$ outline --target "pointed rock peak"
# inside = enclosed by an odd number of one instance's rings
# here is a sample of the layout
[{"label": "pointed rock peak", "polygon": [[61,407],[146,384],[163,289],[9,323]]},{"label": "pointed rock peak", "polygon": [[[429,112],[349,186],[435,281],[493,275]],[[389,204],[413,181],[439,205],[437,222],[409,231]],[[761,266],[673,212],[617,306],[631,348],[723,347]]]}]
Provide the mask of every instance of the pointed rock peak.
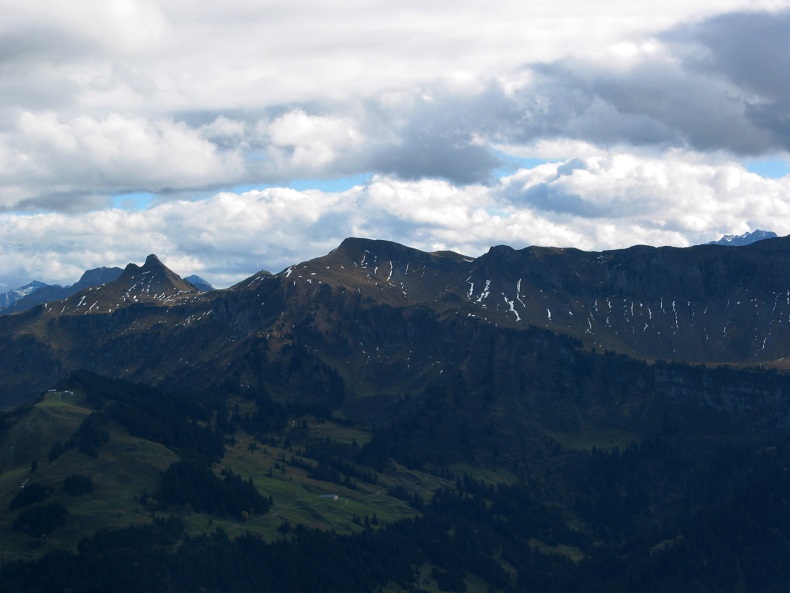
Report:
[{"label": "pointed rock peak", "polygon": [[135,294],[139,300],[145,296],[168,295],[175,293],[197,293],[198,289],[194,287],[164,265],[156,255],[150,254],[142,267],[132,263],[128,264],[118,279],[110,284],[113,290],[119,290],[128,295]]},{"label": "pointed rock peak", "polygon": [[158,275],[163,274],[170,276],[176,276],[174,272],[167,268],[155,254],[147,255],[147,257],[142,267],[132,263],[128,264],[124,271],[125,274],[136,274],[141,273]]},{"label": "pointed rock peak", "polygon": [[523,261],[524,257],[525,256],[511,247],[504,245],[498,245],[491,247],[484,257],[482,261],[501,262],[507,265],[514,265]]},{"label": "pointed rock peak", "polygon": [[133,263],[128,263],[124,269],[122,275],[122,277],[138,272],[141,268],[137,264]]},{"label": "pointed rock peak", "polygon": [[199,290],[199,291],[204,292],[215,290],[215,287],[201,277],[197,275],[191,275],[183,279],[186,281]]},{"label": "pointed rock peak", "polygon": [[498,245],[490,247],[488,254],[501,256],[504,255],[508,255],[515,251],[512,247],[505,245]]},{"label": "pointed rock peak", "polygon": [[160,267],[164,268],[164,265],[155,254],[149,254],[146,259],[143,268],[145,269],[147,268]]}]

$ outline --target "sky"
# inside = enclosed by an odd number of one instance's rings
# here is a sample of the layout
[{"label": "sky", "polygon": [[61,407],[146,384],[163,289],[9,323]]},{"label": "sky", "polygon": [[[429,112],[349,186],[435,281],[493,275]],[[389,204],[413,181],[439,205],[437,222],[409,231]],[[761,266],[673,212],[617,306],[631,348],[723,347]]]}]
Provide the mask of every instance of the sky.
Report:
[{"label": "sky", "polygon": [[450,249],[475,257],[500,244],[561,246],[599,251],[637,244],[687,246],[759,229],[790,233],[790,0],[601,0],[593,3],[576,0],[336,0],[228,0],[218,3],[190,0],[0,0],[0,292],[34,280],[66,285],[77,281],[84,269],[139,263],[151,252],[182,276],[197,274],[218,287],[229,286],[264,268],[274,272],[328,252],[349,236],[391,240],[427,251]]}]

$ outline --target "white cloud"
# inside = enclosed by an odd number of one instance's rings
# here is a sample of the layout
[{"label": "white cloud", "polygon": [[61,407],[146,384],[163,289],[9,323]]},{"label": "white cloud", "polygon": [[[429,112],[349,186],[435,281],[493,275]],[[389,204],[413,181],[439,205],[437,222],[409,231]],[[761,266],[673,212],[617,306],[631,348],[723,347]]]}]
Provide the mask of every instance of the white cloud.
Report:
[{"label": "white cloud", "polygon": [[272,0],[265,3],[233,0],[217,4],[187,0],[140,1],[122,0],[75,0],[67,4],[35,0],[5,0],[3,34],[38,67],[57,62],[75,87],[61,90],[73,95],[77,110],[168,112],[177,111],[258,109],[263,106],[377,95],[385,91],[444,81],[473,80],[510,72],[526,63],[549,63],[563,58],[587,56],[673,26],[739,8],[755,10],[763,6],[787,6],[787,2],[761,2],[757,0],[707,0],[690,3],[677,0],[647,5],[629,0],[610,0],[593,4],[570,0],[540,3],[511,0],[495,3],[472,0],[463,2],[384,0],[320,3],[314,1]]},{"label": "white cloud", "polygon": [[[10,0],[0,32],[3,67],[0,78],[0,209],[84,209],[98,207],[108,195],[137,190],[180,196],[258,182],[285,183],[298,178],[334,178],[370,172],[410,179],[441,178],[464,184],[489,182],[498,163],[493,150],[535,156],[561,144],[579,151],[554,156],[581,156],[618,147],[688,148],[745,154],[788,153],[790,138],[784,118],[789,83],[780,66],[749,68],[748,64],[771,64],[771,54],[782,49],[789,12],[720,15],[730,9],[790,6],[790,2],[719,1],[689,2],[670,0],[657,7],[616,0],[591,5],[572,0],[544,3],[506,1],[492,6],[479,0],[460,3],[376,0],[335,3],[230,0],[219,7],[192,1],[76,0],[68,5]],[[761,43],[750,43],[753,28],[761,32]]]},{"label": "white cloud", "polygon": [[263,165],[263,170],[281,178],[319,177],[336,167],[341,168],[344,161],[361,161],[359,152],[363,147],[362,133],[357,128],[357,123],[351,117],[311,115],[300,109],[294,109],[271,121],[259,122],[256,131],[261,135],[266,147],[266,153],[270,161]]},{"label": "white cloud", "polygon": [[140,262],[153,251],[182,275],[197,273],[219,286],[232,284],[265,267],[276,272],[294,263],[324,254],[350,235],[395,240],[424,250],[451,249],[475,256],[500,243],[519,248],[533,244],[567,246],[596,250],[626,247],[636,243],[683,246],[717,239],[720,235],[760,228],[790,234],[790,176],[774,180],[762,178],[727,160],[712,161],[699,154],[674,152],[658,157],[626,153],[549,163],[520,171],[491,185],[457,186],[445,181],[425,180],[408,182],[377,176],[369,184],[334,193],[277,188],[241,193],[222,192],[204,201],[173,201],[133,213],[115,209],[78,215],[59,213],[31,215],[7,214],[0,216],[0,268],[6,271],[0,282],[19,285],[34,278],[63,283],[75,282],[84,267]]},{"label": "white cloud", "polygon": [[216,186],[224,183],[248,179],[243,155],[236,150],[225,151],[201,136],[201,131],[168,119],[152,120],[113,114],[100,118],[81,116],[61,122],[54,113],[38,113],[24,112],[19,116],[16,129],[0,140],[0,179],[5,185],[23,187],[23,191],[0,198],[0,208],[21,207],[20,201],[29,200],[34,208],[45,205],[53,192],[63,192],[75,198],[99,193],[108,194],[129,189],[160,191],[172,188]]},{"label": "white cloud", "polygon": [[[575,217],[587,219],[591,226],[609,221],[616,224],[637,225],[653,235],[658,229],[691,242],[701,242],[718,234],[744,228],[768,228],[781,233],[789,233],[790,197],[790,177],[776,180],[764,178],[749,172],[735,162],[702,162],[699,155],[672,151],[659,157],[648,157],[631,154],[617,154],[576,159],[559,164],[549,164],[530,170],[523,170],[505,180],[503,186],[504,196],[517,208],[529,208],[551,217]],[[601,245],[600,240],[580,244]]]}]

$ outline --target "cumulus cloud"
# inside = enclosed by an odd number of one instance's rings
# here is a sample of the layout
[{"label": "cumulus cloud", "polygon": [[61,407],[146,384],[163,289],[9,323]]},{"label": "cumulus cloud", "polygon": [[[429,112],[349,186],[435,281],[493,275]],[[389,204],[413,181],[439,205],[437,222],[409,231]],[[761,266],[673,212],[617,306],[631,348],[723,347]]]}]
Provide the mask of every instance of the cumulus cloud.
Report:
[{"label": "cumulus cloud", "polygon": [[[53,113],[22,112],[18,119],[16,130],[0,140],[0,180],[7,189],[0,198],[0,208],[58,208],[60,196],[70,194],[73,200],[88,200],[97,194],[107,195],[126,190],[166,191],[171,188],[208,187],[245,178],[244,156],[238,150],[224,151],[201,135],[203,131],[169,119],[154,120],[113,114],[100,118],[83,115],[63,122]],[[59,206],[67,209],[74,204],[64,203]]]},{"label": "cumulus cloud", "polygon": [[[592,5],[565,0],[547,6],[521,2],[455,4],[377,1],[327,6],[276,1],[265,5],[234,0],[218,8],[186,0],[130,2],[123,0],[81,0],[62,6],[12,0],[0,30],[0,176],[2,209],[94,208],[112,193],[143,191],[178,194],[255,183],[281,184],[299,178],[333,178],[364,173],[391,175],[407,180],[439,178],[462,184],[491,182],[500,161],[494,147],[522,147],[565,140],[607,147],[688,148],[745,155],[786,154],[790,145],[790,124],[787,119],[790,84],[784,64],[788,50],[783,36],[790,22],[786,1],[668,2],[646,13],[621,0]],[[721,14],[741,7],[774,11]]]},{"label": "cumulus cloud", "polygon": [[506,179],[502,186],[503,198],[518,208],[529,208],[557,218],[573,217],[586,220],[592,228],[596,222],[635,225],[654,236],[657,231],[665,232],[670,244],[692,242],[703,242],[707,236],[756,228],[777,228],[777,232],[786,232],[786,217],[790,212],[790,199],[787,195],[790,179],[770,180],[749,172],[734,162],[710,164],[685,153],[672,153],[658,158],[641,157],[631,154],[618,154],[577,159],[560,164],[549,164],[520,172]]},{"label": "cumulus cloud", "polygon": [[0,282],[10,288],[35,278],[51,282],[72,283],[86,267],[140,262],[152,251],[182,275],[197,273],[218,286],[227,286],[265,268],[276,271],[298,262],[327,253],[349,235],[391,239],[428,251],[452,249],[475,257],[498,243],[520,248],[531,244],[569,246],[595,250],[626,247],[636,243],[683,246],[717,239],[720,235],[762,228],[790,234],[790,176],[772,181],[749,172],[732,160],[711,164],[695,153],[677,152],[657,158],[631,153],[603,155],[553,162],[516,172],[493,183],[460,185],[432,179],[406,181],[389,176],[376,176],[368,183],[335,193],[275,188],[238,193],[223,192],[201,201],[170,201],[135,212],[114,209],[83,213],[0,214]]}]

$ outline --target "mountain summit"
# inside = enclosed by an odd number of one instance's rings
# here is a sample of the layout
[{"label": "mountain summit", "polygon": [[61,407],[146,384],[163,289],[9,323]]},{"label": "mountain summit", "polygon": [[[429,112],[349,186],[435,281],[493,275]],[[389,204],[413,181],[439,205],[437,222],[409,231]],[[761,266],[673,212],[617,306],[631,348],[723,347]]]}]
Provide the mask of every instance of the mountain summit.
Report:
[{"label": "mountain summit", "polygon": [[65,301],[60,314],[91,313],[103,311],[112,312],[129,304],[148,302],[171,303],[175,297],[186,294],[197,294],[198,290],[163,264],[156,255],[152,254],[147,257],[143,267],[130,263],[116,279],[103,285],[89,288],[79,292]]},{"label": "mountain summit", "polygon": [[757,230],[739,235],[724,235],[719,241],[712,241],[707,244],[710,244],[733,246],[743,246],[767,239],[777,237],[776,233],[769,231],[765,231],[757,229]]},{"label": "mountain summit", "polygon": [[47,286],[45,283],[38,281],[33,281],[25,285],[0,294],[0,310],[7,308],[16,302],[30,295],[36,291]]},{"label": "mountain summit", "polygon": [[146,258],[144,265],[140,267],[132,263],[128,264],[118,281],[122,285],[128,285],[128,293],[131,295],[135,294],[151,296],[171,295],[175,293],[188,293],[195,292],[195,288],[163,264],[154,253]]}]

